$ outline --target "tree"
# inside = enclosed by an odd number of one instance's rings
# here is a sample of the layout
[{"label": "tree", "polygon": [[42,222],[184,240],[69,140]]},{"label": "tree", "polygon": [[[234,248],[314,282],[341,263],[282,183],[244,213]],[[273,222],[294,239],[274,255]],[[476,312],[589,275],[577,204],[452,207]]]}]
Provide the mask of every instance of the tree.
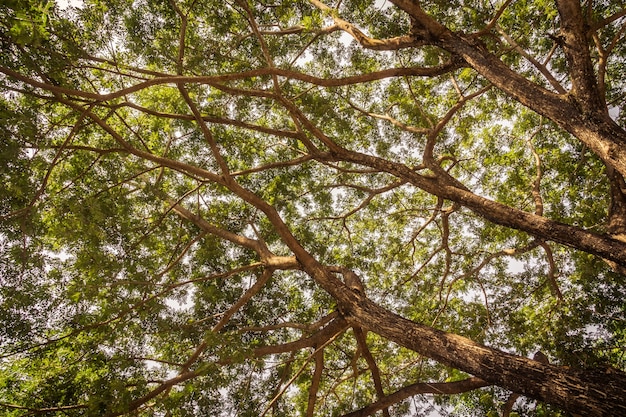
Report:
[{"label": "tree", "polygon": [[2,351],[0,405],[6,415],[274,415],[410,415],[410,398],[424,399],[460,415],[589,415],[626,415],[625,361],[626,171],[624,6],[620,2],[563,0],[527,2],[357,1],[230,2],[162,0],[95,0],[64,10],[33,0],[9,2],[1,8],[2,137],[1,242]]}]

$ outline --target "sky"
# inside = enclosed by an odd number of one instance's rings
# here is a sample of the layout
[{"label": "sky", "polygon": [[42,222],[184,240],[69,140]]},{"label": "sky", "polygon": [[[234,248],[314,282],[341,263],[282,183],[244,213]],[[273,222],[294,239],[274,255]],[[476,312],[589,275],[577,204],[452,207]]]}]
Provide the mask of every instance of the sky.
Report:
[{"label": "sky", "polygon": [[78,7],[82,6],[83,2],[83,0],[55,0],[56,4],[60,7],[58,8],[64,9],[68,7],[69,6]]}]

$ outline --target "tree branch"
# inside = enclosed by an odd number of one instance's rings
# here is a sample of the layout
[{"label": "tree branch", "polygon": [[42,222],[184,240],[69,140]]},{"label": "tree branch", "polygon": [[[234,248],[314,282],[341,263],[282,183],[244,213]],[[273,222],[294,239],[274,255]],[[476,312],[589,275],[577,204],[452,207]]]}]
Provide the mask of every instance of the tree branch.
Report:
[{"label": "tree branch", "polygon": [[416,383],[403,388],[389,395],[382,398],[378,401],[364,408],[354,411],[343,416],[344,417],[366,417],[372,415],[378,411],[400,402],[410,397],[421,394],[433,394],[437,395],[444,394],[458,394],[470,391],[491,385],[489,383],[478,378],[473,377],[460,381],[441,383]]}]

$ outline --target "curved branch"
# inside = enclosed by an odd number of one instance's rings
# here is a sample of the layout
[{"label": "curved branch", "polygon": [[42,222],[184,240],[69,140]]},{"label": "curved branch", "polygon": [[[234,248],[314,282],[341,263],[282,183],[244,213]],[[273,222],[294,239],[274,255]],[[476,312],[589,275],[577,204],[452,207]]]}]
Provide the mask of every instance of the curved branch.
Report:
[{"label": "curved branch", "polygon": [[[202,115],[201,119],[206,122],[233,126],[281,137],[287,137],[297,139],[301,136],[298,132],[281,130],[244,122],[239,120],[232,119],[207,115]],[[128,101],[114,105],[115,107],[122,106],[126,106],[150,115],[162,118],[182,120],[196,120],[195,115],[182,114],[166,113],[153,110]]]},{"label": "curved branch", "polygon": [[421,394],[459,394],[491,385],[479,378],[473,377],[460,381],[441,383],[416,383],[403,388],[389,395],[382,398],[378,401],[366,407],[344,415],[343,417],[364,417],[369,416],[380,410],[387,408],[404,400],[410,397]]},{"label": "curved branch", "polygon": [[626,244],[607,235],[601,235],[558,222],[493,201],[435,178],[431,178],[418,174],[405,165],[357,152],[342,149],[333,156],[325,154],[319,155],[315,158],[326,160],[343,160],[378,169],[401,178],[407,179],[413,185],[429,193],[455,202],[470,209],[488,220],[500,225],[524,231],[541,238],[550,240],[612,260],[626,267]]},{"label": "curved branch", "polygon": [[548,262],[548,271],[547,275],[548,283],[550,290],[553,296],[557,298],[559,301],[563,301],[563,296],[561,292],[556,279],[557,275],[557,267],[554,258],[552,250],[548,244],[544,242],[540,243],[540,245],[545,251]]},{"label": "curved branch", "polygon": [[319,9],[331,15],[335,23],[339,28],[352,36],[362,47],[373,50],[396,50],[424,45],[424,43],[417,40],[411,36],[402,36],[386,39],[377,39],[369,37],[366,35],[352,24],[339,17],[334,10],[333,10],[325,4],[318,0],[310,0],[308,1]]},{"label": "curved branch", "polygon": [[222,75],[208,76],[187,76],[165,75],[150,79],[112,93],[102,94],[73,89],[35,80],[1,65],[0,72],[10,77],[40,89],[72,97],[78,97],[100,102],[113,100],[153,86],[162,85],[173,85],[190,83],[211,85],[217,88],[225,87],[219,83],[275,75],[326,87],[343,86],[401,76],[418,76],[429,77],[443,74],[458,68],[460,63],[451,61],[438,66],[426,67],[393,68],[360,75],[326,79],[290,70],[278,68],[263,68]]},{"label": "curved branch", "polygon": [[254,354],[256,357],[260,357],[272,354],[276,354],[289,352],[306,348],[324,345],[329,340],[339,334],[344,332],[349,326],[345,319],[339,316],[338,316],[327,325],[312,335],[292,342],[288,342],[283,344],[259,347],[254,349]]},{"label": "curved branch", "polygon": [[200,216],[183,207],[180,202],[173,199],[159,189],[150,189],[155,196],[168,203],[173,211],[177,213],[180,217],[189,221],[205,232],[221,238],[253,251],[262,256],[267,253],[267,249],[264,244],[260,241],[248,238],[231,232],[213,225]]}]

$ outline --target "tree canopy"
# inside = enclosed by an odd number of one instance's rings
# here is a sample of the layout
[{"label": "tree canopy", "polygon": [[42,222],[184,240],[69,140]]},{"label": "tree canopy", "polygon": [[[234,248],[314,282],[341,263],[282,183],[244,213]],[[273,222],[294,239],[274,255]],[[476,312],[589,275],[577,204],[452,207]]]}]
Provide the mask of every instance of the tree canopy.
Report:
[{"label": "tree canopy", "polygon": [[7,416],[319,416],[414,415],[427,409],[454,416],[626,416],[626,41],[626,3],[606,0],[340,1],[85,0],[77,9],[45,0],[9,0],[0,5],[0,411]]}]

